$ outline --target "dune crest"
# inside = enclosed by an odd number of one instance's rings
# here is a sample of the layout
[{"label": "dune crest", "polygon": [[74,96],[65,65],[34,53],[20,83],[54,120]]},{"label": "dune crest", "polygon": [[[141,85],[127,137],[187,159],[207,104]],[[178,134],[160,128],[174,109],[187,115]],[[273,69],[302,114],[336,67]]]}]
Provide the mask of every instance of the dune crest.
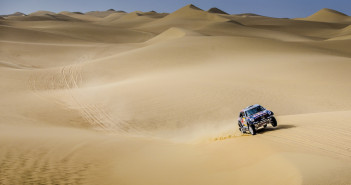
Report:
[{"label": "dune crest", "polygon": [[116,20],[120,18],[127,13],[113,13],[103,18],[104,20],[104,21],[108,22]]},{"label": "dune crest", "polygon": [[153,44],[159,42],[166,41],[174,39],[181,38],[185,36],[200,36],[201,34],[195,32],[190,30],[181,29],[181,28],[172,27],[167,30],[163,32],[151,39],[146,42],[148,44]]},{"label": "dune crest", "polygon": [[78,20],[87,21],[98,21],[102,18],[98,17],[96,17],[89,15],[77,13],[73,12],[63,11],[58,13],[60,14],[71,17]]},{"label": "dune crest", "polygon": [[351,17],[345,14],[338,11],[326,8],[324,8],[313,14],[312,15],[305,18],[298,18],[297,20],[315,21],[320,22],[332,22],[341,23],[345,22],[347,23],[351,23]]},{"label": "dune crest", "polygon": [[172,27],[176,27],[193,30],[194,29],[198,29],[214,22],[221,22],[232,21],[229,19],[224,17],[219,14],[210,13],[199,8],[191,4],[179,9],[163,17],[150,22],[143,25],[138,28],[149,31],[158,34]]},{"label": "dune crest", "polygon": [[102,18],[103,18],[115,13],[124,13],[126,12],[116,11],[114,9],[110,9],[106,11],[91,11],[84,14],[88,15],[97,17]]},{"label": "dune crest", "polygon": [[200,20],[208,20],[221,21],[221,20],[225,21],[228,20],[224,18],[214,14],[211,14],[191,4],[179,9],[176,11],[165,17],[165,21],[171,21],[171,19],[182,19],[193,20],[191,19]]},{"label": "dune crest", "polygon": [[16,13],[5,15],[0,15],[2,17],[8,17],[21,16],[25,16],[27,15],[21,12],[14,12]]},{"label": "dune crest", "polygon": [[144,12],[138,11],[134,11],[134,12],[123,14],[122,15],[118,14],[112,14],[111,17],[106,17],[105,21],[109,24],[117,25],[128,28],[132,28],[141,26],[149,22],[151,22],[157,19],[158,19],[157,13],[148,14],[144,14]]},{"label": "dune crest", "polygon": [[56,13],[55,12],[47,11],[38,11],[28,14],[28,16],[38,16],[51,15],[55,15]]},{"label": "dune crest", "polygon": [[208,12],[213,13],[226,14],[228,15],[229,14],[215,7],[214,7],[210,9],[209,8]]},{"label": "dune crest", "polygon": [[32,15],[22,16],[11,16],[6,19],[12,20],[19,21],[78,21],[78,19],[76,19],[73,17],[61,14],[49,14],[46,12],[38,12]]}]

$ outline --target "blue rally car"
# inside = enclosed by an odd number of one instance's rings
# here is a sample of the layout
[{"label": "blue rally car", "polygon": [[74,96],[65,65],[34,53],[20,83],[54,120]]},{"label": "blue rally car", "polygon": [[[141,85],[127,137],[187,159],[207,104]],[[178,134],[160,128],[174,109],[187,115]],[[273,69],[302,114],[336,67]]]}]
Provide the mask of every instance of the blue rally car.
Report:
[{"label": "blue rally car", "polygon": [[263,127],[263,128],[267,127],[268,124],[270,124],[274,127],[278,126],[277,125],[277,122],[272,111],[268,110],[267,110],[263,107],[260,105],[256,104],[247,107],[241,111],[240,112],[239,116],[238,121],[239,130],[243,133],[247,133],[248,132],[253,135],[256,135],[256,131],[260,128]]}]

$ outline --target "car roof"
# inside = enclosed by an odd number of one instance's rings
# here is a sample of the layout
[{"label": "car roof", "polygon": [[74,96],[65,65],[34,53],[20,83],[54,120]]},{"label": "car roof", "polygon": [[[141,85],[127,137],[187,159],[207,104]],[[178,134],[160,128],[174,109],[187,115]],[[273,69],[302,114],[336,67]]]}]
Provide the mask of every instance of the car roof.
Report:
[{"label": "car roof", "polygon": [[256,104],[252,105],[251,105],[243,109],[242,112],[249,110],[256,107],[260,106],[262,105]]}]

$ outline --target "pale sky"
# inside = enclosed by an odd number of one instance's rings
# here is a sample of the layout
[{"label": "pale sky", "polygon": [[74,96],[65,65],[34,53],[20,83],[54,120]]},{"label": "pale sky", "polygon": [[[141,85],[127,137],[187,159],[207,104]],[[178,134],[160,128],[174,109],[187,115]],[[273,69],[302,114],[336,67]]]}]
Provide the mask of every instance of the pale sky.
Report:
[{"label": "pale sky", "polygon": [[117,10],[123,10],[127,12],[130,12],[138,10],[143,11],[149,11],[154,10],[158,12],[172,12],[188,4],[193,4],[202,9],[206,10],[212,7],[216,7],[231,14],[248,13],[254,13],[267,16],[276,17],[284,17],[291,18],[308,16],[323,8],[328,8],[337,10],[346,14],[351,15],[351,0],[0,0],[0,15],[13,13],[18,11],[28,14],[40,10],[44,10],[56,12],[65,11],[75,11],[84,12],[96,10],[106,10],[111,8]]}]

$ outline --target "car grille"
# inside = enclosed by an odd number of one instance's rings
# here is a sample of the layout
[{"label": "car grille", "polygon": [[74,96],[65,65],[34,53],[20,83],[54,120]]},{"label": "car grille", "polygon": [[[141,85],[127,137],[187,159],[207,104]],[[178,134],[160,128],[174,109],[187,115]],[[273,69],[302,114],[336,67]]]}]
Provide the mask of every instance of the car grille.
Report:
[{"label": "car grille", "polygon": [[263,121],[265,122],[268,121],[269,117],[269,115],[263,115],[261,116],[256,118],[255,121],[257,123],[259,123]]}]

